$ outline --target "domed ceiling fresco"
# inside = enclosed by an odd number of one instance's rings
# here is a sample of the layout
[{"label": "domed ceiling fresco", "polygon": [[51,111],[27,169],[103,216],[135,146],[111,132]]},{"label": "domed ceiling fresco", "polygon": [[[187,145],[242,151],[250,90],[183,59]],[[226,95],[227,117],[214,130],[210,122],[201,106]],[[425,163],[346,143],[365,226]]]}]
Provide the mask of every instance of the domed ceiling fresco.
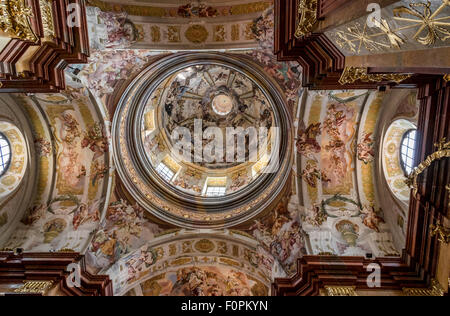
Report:
[{"label": "domed ceiling fresco", "polygon": [[[261,89],[246,75],[224,66],[206,65],[188,67],[179,71],[162,82],[150,96],[150,101],[144,110],[142,135],[146,153],[149,157],[153,168],[157,168],[160,158],[170,161],[176,175],[169,183],[195,195],[201,195],[208,177],[225,178],[226,193],[233,193],[248,185],[264,172],[264,168],[270,163],[270,153],[266,145],[265,151],[254,152],[258,156],[250,157],[250,148],[257,146],[258,139],[246,133],[241,141],[244,148],[239,152],[237,135],[232,137],[237,138],[227,145],[227,128],[246,131],[250,128],[257,132],[264,127],[268,132],[274,124],[273,112],[271,104]],[[191,136],[189,157],[181,157],[174,147],[179,140],[172,137],[182,128]],[[216,131],[220,130],[221,143],[215,143],[219,139],[203,139],[204,130],[211,128]],[[194,136],[196,132],[201,134],[202,142],[199,156],[195,156]],[[220,153],[212,152],[211,157],[202,156],[207,152],[208,146],[214,146]]]},{"label": "domed ceiling fresco", "polygon": [[[417,108],[410,90],[371,91],[365,90],[310,91],[301,87],[302,70],[296,62],[278,62],[273,53],[273,9],[270,1],[249,1],[220,5],[215,1],[207,2],[206,7],[173,1],[162,6],[155,1],[140,1],[138,5],[147,8],[138,16],[134,3],[126,5],[117,2],[89,1],[88,18],[91,27],[91,56],[88,64],[67,69],[67,89],[59,94],[10,95],[1,105],[13,102],[24,112],[23,133],[29,155],[25,185],[13,189],[31,199],[21,202],[16,196],[0,201],[0,248],[23,248],[27,251],[75,251],[85,254],[90,272],[110,274],[116,295],[268,295],[274,278],[293,276],[297,270],[297,260],[305,255],[399,256],[404,243],[407,214],[404,201],[399,201],[385,183],[381,154],[390,124],[399,118],[414,123]],[[250,132],[242,137],[243,152],[232,151],[226,137],[228,128],[267,130],[267,147],[262,146],[252,155],[255,143]],[[215,148],[223,147],[223,158]],[[238,136],[228,139],[238,144]]]},{"label": "domed ceiling fresco", "polygon": [[[235,55],[204,53],[198,54],[186,53],[161,58],[147,68],[127,87],[126,92],[117,106],[113,122],[113,140],[115,159],[117,170],[125,186],[142,206],[155,216],[178,225],[187,225],[193,227],[229,227],[245,221],[270,207],[288,181],[293,149],[289,144],[292,139],[291,119],[281,91],[275,82],[265,77],[263,69],[247,58]],[[133,136],[140,135],[141,141]]]}]

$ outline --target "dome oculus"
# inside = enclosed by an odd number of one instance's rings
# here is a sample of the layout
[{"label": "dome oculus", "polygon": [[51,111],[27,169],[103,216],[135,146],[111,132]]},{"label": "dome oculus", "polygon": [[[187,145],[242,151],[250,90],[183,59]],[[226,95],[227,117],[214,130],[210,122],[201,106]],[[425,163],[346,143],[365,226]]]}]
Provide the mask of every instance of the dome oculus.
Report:
[{"label": "dome oculus", "polygon": [[117,105],[113,123],[113,151],[118,173],[126,189],[134,196],[139,204],[155,216],[167,222],[193,228],[206,227],[211,228],[228,227],[245,221],[261,212],[277,200],[289,177],[292,149],[289,143],[292,138],[292,121],[282,93],[276,83],[266,77],[262,68],[245,58],[233,55],[205,53],[200,54],[184,53],[161,58],[140,73],[128,87]]}]

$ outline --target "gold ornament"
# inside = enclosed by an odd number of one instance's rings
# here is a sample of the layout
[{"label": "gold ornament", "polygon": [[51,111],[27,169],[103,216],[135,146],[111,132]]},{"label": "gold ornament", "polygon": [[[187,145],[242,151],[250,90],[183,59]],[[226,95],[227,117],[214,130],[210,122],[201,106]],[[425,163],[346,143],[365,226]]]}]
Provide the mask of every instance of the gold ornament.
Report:
[{"label": "gold ornament", "polygon": [[55,32],[53,18],[52,1],[54,0],[40,0],[39,5],[41,10],[42,22],[44,30],[44,36],[49,37],[53,38],[55,36]]},{"label": "gold ornament", "polygon": [[356,287],[354,286],[325,286],[325,295],[328,296],[358,296],[356,292]]},{"label": "gold ornament", "polygon": [[431,286],[428,288],[403,288],[403,294],[406,296],[442,296],[444,295],[444,291],[441,286],[439,282],[433,278]]},{"label": "gold ornament", "polygon": [[[446,26],[450,26],[450,23],[443,21],[450,19],[450,16],[440,17],[441,18],[436,17],[448,6],[450,6],[450,0],[442,0],[442,4],[433,12],[431,9],[431,2],[423,3],[411,3],[409,8],[404,6],[396,8],[393,11],[395,20],[411,23],[410,27],[419,27],[413,38],[422,45],[429,46],[433,45],[438,40],[445,41],[450,39],[450,31],[444,27]],[[409,17],[403,17],[402,14],[406,14],[418,18],[416,19]],[[426,32],[425,36],[419,36],[425,32]],[[418,10],[422,8],[422,12]]]},{"label": "gold ornament", "polygon": [[49,289],[52,286],[53,282],[51,281],[25,281],[23,285],[15,290],[14,292],[16,293],[27,294],[39,294],[44,295]]},{"label": "gold ornament", "polygon": [[431,236],[438,236],[438,240],[443,243],[448,244],[450,241],[450,229],[446,228],[443,226],[439,224],[435,224],[437,225],[430,225],[430,227],[431,233],[430,231]]},{"label": "gold ornament", "polygon": [[343,72],[338,82],[342,85],[351,84],[358,81],[366,83],[373,82],[377,83],[385,81],[394,82],[398,84],[399,83],[411,77],[411,75],[407,74],[367,74],[367,68],[353,67],[346,67]]},{"label": "gold ornament", "polygon": [[27,41],[37,42],[38,38],[33,31],[30,23],[30,19],[33,15],[32,9],[26,4],[24,0],[2,0],[0,3],[0,30],[1,30],[9,34],[11,38],[15,38]]},{"label": "gold ornament", "polygon": [[443,158],[450,158],[450,142],[446,142],[446,138],[444,138],[437,144],[434,145],[437,147],[437,151],[427,157],[426,160],[419,164],[408,177],[405,181],[406,184],[413,189],[413,195],[416,195],[418,191],[418,185],[417,180],[418,176],[426,170],[434,161],[439,160]]},{"label": "gold ornament", "polygon": [[318,2],[317,0],[301,0],[298,7],[298,19],[299,19],[296,30],[295,35],[296,38],[300,38],[309,34],[317,22],[317,18]]},{"label": "gold ornament", "polygon": [[203,25],[200,25],[196,24],[198,25],[193,25],[188,28],[185,33],[185,37],[191,42],[197,44],[199,44],[204,43],[207,39],[209,34],[207,30]]}]

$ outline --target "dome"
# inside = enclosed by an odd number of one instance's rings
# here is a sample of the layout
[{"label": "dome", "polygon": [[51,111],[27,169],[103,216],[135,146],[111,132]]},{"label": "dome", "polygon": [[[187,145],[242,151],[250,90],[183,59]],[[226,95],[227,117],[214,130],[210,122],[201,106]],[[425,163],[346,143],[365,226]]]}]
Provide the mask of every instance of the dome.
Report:
[{"label": "dome", "polygon": [[275,82],[267,78],[259,67],[247,58],[230,55],[206,53],[198,54],[186,53],[161,58],[138,75],[128,87],[118,105],[113,124],[114,132],[113,138],[120,154],[115,157],[119,175],[125,186],[151,214],[173,224],[195,227],[228,227],[257,215],[274,202],[283,188],[289,173],[291,151],[287,141],[292,138],[289,115],[283,95]]},{"label": "dome", "polygon": [[[279,139],[269,139],[272,135],[269,131],[274,124],[273,109],[262,88],[244,73],[224,65],[196,65],[184,68],[169,76],[155,87],[145,108],[142,120],[142,139],[146,153],[151,165],[165,181],[183,191],[196,196],[213,195],[208,190],[208,183],[214,182],[215,195],[228,195],[239,191],[260,177],[269,165],[271,155],[269,150],[271,141],[279,142]],[[186,141],[184,150],[179,150],[183,136]],[[267,136],[266,142],[258,138]]]}]

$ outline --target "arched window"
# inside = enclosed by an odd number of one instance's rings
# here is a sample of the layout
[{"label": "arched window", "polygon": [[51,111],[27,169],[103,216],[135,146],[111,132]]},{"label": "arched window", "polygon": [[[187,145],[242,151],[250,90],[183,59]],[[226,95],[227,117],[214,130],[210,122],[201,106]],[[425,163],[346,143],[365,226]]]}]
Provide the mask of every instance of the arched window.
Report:
[{"label": "arched window", "polygon": [[2,133],[0,133],[0,178],[8,169],[10,164],[11,158],[11,147],[9,142],[5,135]]},{"label": "arched window", "polygon": [[414,162],[417,144],[417,130],[411,129],[406,132],[403,137],[401,144],[400,156],[400,160],[402,168],[406,175],[408,175],[412,172],[415,165]]}]

